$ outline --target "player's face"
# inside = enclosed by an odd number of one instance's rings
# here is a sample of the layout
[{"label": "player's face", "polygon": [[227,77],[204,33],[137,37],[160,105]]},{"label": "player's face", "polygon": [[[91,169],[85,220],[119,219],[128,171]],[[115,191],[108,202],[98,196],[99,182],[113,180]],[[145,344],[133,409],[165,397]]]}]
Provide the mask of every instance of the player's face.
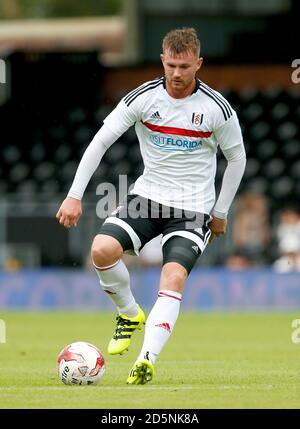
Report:
[{"label": "player's face", "polygon": [[168,92],[173,96],[177,98],[182,98],[192,93],[195,86],[195,77],[196,73],[200,68],[204,58],[198,58],[194,52],[189,51],[179,54],[173,54],[167,50],[161,56],[166,78],[167,88]]}]

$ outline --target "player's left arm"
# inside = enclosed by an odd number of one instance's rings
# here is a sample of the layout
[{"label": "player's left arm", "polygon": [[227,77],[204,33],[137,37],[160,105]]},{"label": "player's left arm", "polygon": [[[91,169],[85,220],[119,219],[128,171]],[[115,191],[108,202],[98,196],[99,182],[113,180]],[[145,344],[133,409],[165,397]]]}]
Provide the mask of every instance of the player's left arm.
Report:
[{"label": "player's left arm", "polygon": [[223,153],[227,161],[227,166],[224,173],[220,192],[211,214],[213,218],[209,225],[212,232],[212,237],[222,235],[226,233],[227,221],[227,215],[230,207],[235,196],[244,173],[246,162],[246,155],[241,130],[236,114],[235,114],[221,126],[214,131],[214,134]]}]

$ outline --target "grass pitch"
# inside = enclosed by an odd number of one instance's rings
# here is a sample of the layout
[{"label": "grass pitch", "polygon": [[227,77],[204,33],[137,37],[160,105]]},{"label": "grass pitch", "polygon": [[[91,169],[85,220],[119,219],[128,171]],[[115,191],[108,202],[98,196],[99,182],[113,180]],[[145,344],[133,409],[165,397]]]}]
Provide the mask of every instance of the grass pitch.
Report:
[{"label": "grass pitch", "polygon": [[[140,331],[135,332],[130,350],[122,356],[107,356],[106,347],[114,328],[114,315],[110,313],[85,313],[63,312],[35,313],[1,312],[0,318],[6,322],[7,342],[0,345],[0,408],[94,408],[105,409],[124,408],[161,409],[246,408],[300,408],[300,343],[294,344],[291,340],[291,321],[300,317],[292,313],[257,313],[253,314],[181,313],[173,333],[155,366],[154,380],[145,386],[127,386],[126,379],[130,368],[138,354],[144,336]],[[56,371],[56,358],[61,349],[67,344],[79,340],[91,342],[102,350],[106,359],[106,373],[97,386],[65,386],[58,378]]]}]

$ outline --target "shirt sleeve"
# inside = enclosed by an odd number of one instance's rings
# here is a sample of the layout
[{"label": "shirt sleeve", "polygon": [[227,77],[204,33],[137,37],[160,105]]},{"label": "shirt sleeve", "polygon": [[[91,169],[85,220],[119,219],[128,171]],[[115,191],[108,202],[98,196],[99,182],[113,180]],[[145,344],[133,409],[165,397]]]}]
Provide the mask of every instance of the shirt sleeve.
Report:
[{"label": "shirt sleeve", "polygon": [[93,174],[97,168],[103,156],[108,148],[125,132],[137,121],[140,119],[141,113],[140,102],[136,101],[130,104],[126,103],[126,95],[116,107],[104,120],[104,124],[85,151],[79,165],[73,182],[68,194],[69,197],[72,197],[80,200],[82,198],[86,188]]},{"label": "shirt sleeve", "polygon": [[225,219],[235,196],[244,173],[246,162],[246,155],[241,130],[235,112],[233,116],[214,132],[215,136],[222,151],[227,161],[227,166],[224,173],[220,192],[217,200],[212,212],[213,215],[221,219]]},{"label": "shirt sleeve", "polygon": [[80,200],[82,198],[86,188],[93,174],[97,168],[103,156],[108,148],[118,139],[119,135],[113,132],[104,124],[96,134],[84,153],[77,169],[74,180],[70,189],[67,196]]},{"label": "shirt sleeve", "polygon": [[137,108],[139,103],[132,103],[129,107],[123,98],[112,112],[105,118],[104,123],[111,131],[120,136],[125,132],[140,119],[140,114]]},{"label": "shirt sleeve", "polygon": [[243,139],[241,130],[239,122],[235,111],[232,116],[225,122],[219,127],[214,130],[214,134],[220,147],[222,151],[233,147],[238,145],[243,146]]}]

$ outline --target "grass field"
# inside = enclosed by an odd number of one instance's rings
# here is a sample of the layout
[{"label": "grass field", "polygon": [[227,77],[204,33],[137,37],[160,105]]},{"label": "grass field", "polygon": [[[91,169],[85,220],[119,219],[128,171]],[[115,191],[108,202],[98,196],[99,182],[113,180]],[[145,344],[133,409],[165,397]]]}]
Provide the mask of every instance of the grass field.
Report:
[{"label": "grass field", "polygon": [[[125,382],[129,370],[139,351],[144,335],[136,331],[130,350],[122,356],[108,356],[105,350],[114,326],[113,314],[60,312],[36,313],[2,312],[0,316],[6,323],[7,342],[0,345],[0,408],[97,408],[102,409],[127,408],[160,409],[173,408],[195,409],[212,408],[300,408],[300,345],[291,342],[292,320],[299,318],[299,314],[287,313],[226,314],[208,313],[181,313],[171,338],[155,367],[155,376],[151,383],[144,386],[127,386]],[[56,371],[56,359],[59,352],[65,345],[78,340],[88,341],[98,346],[104,353],[106,360],[106,373],[98,386],[64,386],[58,378]]]}]

